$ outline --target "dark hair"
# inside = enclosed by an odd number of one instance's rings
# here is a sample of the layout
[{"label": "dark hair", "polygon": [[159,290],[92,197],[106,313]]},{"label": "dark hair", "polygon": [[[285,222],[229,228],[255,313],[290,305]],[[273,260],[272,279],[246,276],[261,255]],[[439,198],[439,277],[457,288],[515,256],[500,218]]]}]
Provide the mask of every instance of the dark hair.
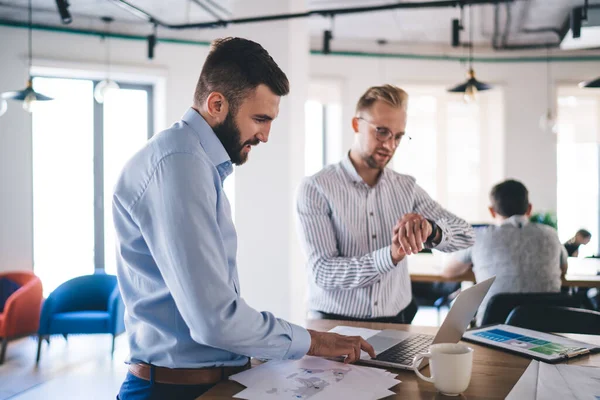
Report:
[{"label": "dark hair", "polygon": [[577,231],[576,235],[579,235],[583,237],[584,238],[591,238],[591,233],[588,231],[584,229],[581,229]]},{"label": "dark hair", "polygon": [[252,91],[261,84],[266,85],[275,95],[284,96],[289,93],[289,82],[286,76],[266,50],[258,43],[242,38],[229,37],[213,41],[210,51],[203,66],[196,88],[194,96],[194,103],[198,108],[205,102],[211,92],[221,92],[228,101],[230,110],[234,113],[241,102]]},{"label": "dark hair", "polygon": [[494,186],[490,193],[490,199],[495,212],[504,217],[511,217],[515,215],[525,215],[529,207],[528,190],[521,182],[514,180],[507,180]]}]

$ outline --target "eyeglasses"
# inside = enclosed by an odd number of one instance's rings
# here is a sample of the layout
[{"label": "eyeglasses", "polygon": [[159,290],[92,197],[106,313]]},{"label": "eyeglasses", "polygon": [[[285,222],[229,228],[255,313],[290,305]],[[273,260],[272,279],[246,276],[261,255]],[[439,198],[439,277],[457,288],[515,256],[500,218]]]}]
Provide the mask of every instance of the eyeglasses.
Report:
[{"label": "eyeglasses", "polygon": [[375,132],[375,136],[378,141],[382,142],[386,142],[393,137],[395,146],[398,146],[401,141],[405,136],[409,140],[413,139],[409,136],[408,136],[403,133],[398,133],[394,135],[390,129],[385,127],[376,126],[373,122],[369,121],[362,117],[358,117],[356,118],[365,122],[369,125],[374,128]]}]

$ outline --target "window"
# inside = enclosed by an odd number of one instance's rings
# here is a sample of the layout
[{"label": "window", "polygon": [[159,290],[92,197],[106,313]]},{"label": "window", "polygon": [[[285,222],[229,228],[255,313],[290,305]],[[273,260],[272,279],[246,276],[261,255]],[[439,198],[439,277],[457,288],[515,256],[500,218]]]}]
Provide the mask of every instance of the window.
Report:
[{"label": "window", "polygon": [[120,83],[121,90],[109,92],[103,105],[94,102],[93,93],[96,81],[81,79],[69,79],[46,77],[35,77],[33,82],[36,90],[54,97],[54,101],[40,104],[32,116],[33,153],[34,271],[43,281],[45,293],[49,293],[66,280],[80,275],[93,273],[95,269],[102,269],[111,274],[116,273],[115,242],[112,215],[112,191],[118,175],[126,161],[146,142],[152,131],[152,87]]},{"label": "window", "polygon": [[[489,221],[487,194],[493,184],[502,179],[503,170],[501,160],[503,151],[501,146],[503,131],[502,122],[502,93],[500,89],[480,94],[476,104],[465,104],[460,96],[446,92],[444,87],[426,86],[402,86],[409,93],[408,116],[406,135],[412,139],[402,141],[395,154],[392,166],[395,171],[415,177],[419,185],[435,200],[452,212],[472,223]],[[497,117],[493,121],[486,117],[492,109]],[[491,160],[483,164],[482,159]]]},{"label": "window", "polygon": [[600,252],[598,236],[600,232],[599,221],[599,177],[600,130],[598,113],[600,105],[600,96],[594,92],[568,88],[559,88],[558,94],[557,161],[557,218],[560,239],[564,242],[573,237],[578,230],[584,228],[592,233],[592,238],[588,245],[580,247],[579,256],[582,257],[594,255]]},{"label": "window", "polygon": [[340,86],[336,81],[313,80],[309,86],[309,99],[305,105],[305,175],[312,175],[318,172],[326,165],[339,161],[341,157],[341,130],[342,114]]}]

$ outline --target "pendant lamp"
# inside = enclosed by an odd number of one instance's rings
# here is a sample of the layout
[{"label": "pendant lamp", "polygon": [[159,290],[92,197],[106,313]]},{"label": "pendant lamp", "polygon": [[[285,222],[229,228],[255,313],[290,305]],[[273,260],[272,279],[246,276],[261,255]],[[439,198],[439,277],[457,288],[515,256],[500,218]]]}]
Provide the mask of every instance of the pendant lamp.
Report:
[{"label": "pendant lamp", "polygon": [[1,98],[0,103],[0,116],[6,111],[7,105],[6,100],[23,101],[23,108],[28,112],[32,112],[35,104],[39,101],[43,101],[54,100],[50,97],[37,92],[33,89],[31,72],[32,62],[32,1],[29,0],[28,13],[29,11],[28,34],[28,73],[29,77],[27,83],[26,88],[21,90],[15,91],[5,92],[0,95]]}]

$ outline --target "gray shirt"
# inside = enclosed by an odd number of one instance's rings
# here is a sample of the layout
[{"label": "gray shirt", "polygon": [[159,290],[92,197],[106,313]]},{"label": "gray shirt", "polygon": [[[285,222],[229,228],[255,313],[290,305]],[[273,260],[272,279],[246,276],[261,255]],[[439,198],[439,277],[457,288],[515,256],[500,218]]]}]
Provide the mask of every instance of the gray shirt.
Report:
[{"label": "gray shirt", "polygon": [[527,216],[514,216],[507,219],[500,225],[476,230],[476,238],[474,246],[468,249],[457,252],[454,256],[460,262],[473,264],[473,270],[477,283],[496,275],[496,280],[480,306],[477,315],[477,325],[481,323],[485,309],[490,298],[497,293],[548,292],[559,292],[561,287],[561,265],[567,263],[567,255],[564,247],[560,242],[556,231],[549,226],[529,222]]}]

